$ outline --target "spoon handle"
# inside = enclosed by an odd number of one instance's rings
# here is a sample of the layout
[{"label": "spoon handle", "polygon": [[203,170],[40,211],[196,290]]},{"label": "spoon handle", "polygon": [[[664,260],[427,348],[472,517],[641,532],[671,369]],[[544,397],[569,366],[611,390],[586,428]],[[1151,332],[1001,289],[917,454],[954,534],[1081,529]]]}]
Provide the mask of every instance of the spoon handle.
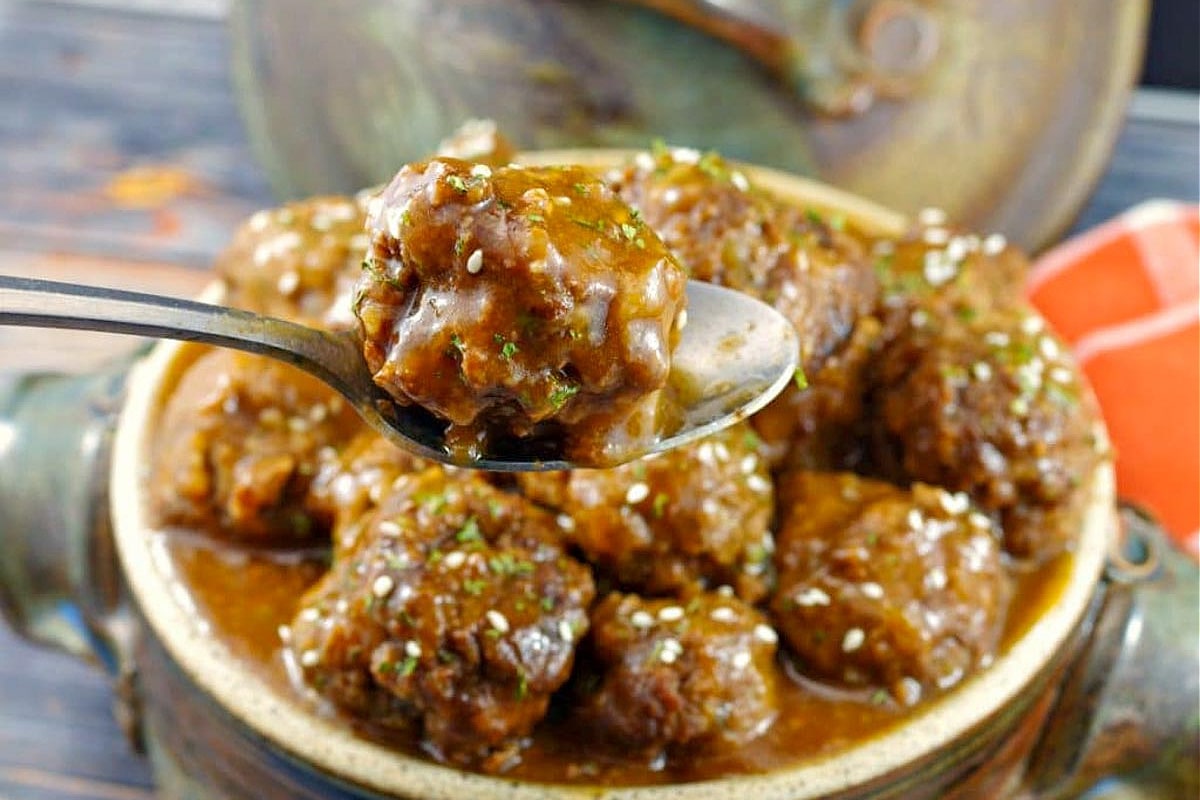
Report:
[{"label": "spoon handle", "polygon": [[235,309],[164,296],[97,287],[0,275],[0,325],[61,328],[129,334],[201,342],[265,355],[294,364],[343,391],[352,390],[361,382],[362,358],[351,336],[326,333],[296,324]]}]

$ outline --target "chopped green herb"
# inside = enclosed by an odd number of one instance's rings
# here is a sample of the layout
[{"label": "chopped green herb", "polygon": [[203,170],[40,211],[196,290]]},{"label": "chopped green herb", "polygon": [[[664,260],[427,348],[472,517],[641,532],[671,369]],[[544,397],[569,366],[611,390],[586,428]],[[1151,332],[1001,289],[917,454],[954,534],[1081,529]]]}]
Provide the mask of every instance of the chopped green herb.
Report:
[{"label": "chopped green herb", "polygon": [[504,343],[501,349],[501,357],[506,360],[511,360],[512,356],[516,354],[519,350],[518,345],[514,342],[509,341]]},{"label": "chopped green herb", "polygon": [[553,597],[549,596],[542,596],[540,599],[540,605],[543,611],[552,611],[555,605],[555,601]]},{"label": "chopped green herb", "polygon": [[542,214],[534,213],[527,214],[527,219],[532,222],[539,223],[544,222],[544,217]]},{"label": "chopped green herb", "polygon": [[793,382],[799,391],[805,391],[809,386],[809,382],[805,372],[802,366],[797,366],[793,376]]},{"label": "chopped green herb", "polygon": [[637,237],[638,227],[628,223],[622,223],[620,227],[621,231],[627,240],[632,241]]},{"label": "chopped green herb", "polygon": [[652,511],[654,518],[661,519],[669,502],[669,496],[664,493],[659,493],[654,496]]},{"label": "chopped green herb", "polygon": [[461,354],[465,354],[466,345],[459,334],[456,333],[451,335],[450,340],[452,347]]},{"label": "chopped green herb", "polygon": [[464,193],[467,191],[467,187],[466,183],[462,177],[455,175],[451,175],[447,177],[446,182],[453,188],[460,193]]},{"label": "chopped green herb", "polygon": [[487,581],[480,579],[468,579],[463,581],[463,588],[466,593],[472,596],[479,596],[483,592],[487,585]]},{"label": "chopped green herb", "polygon": [[581,182],[577,182],[573,184],[573,189],[579,194],[583,196],[588,196],[590,192],[590,187],[586,184]]},{"label": "chopped green herb", "polygon": [[579,385],[568,383],[559,383],[552,391],[549,396],[548,400],[552,407],[557,410],[562,408],[570,399],[580,391]]},{"label": "chopped green herb", "polygon": [[461,543],[477,542],[482,541],[483,537],[481,533],[475,516],[471,516],[456,534],[456,540]]},{"label": "chopped green herb", "polygon": [[870,695],[870,704],[880,706],[889,704],[890,696],[886,689],[877,689]]},{"label": "chopped green herb", "polygon": [[521,700],[525,699],[528,694],[528,680],[524,670],[519,670],[517,684],[515,692],[516,699]]},{"label": "chopped green herb", "polygon": [[808,221],[816,225],[823,225],[825,221],[821,214],[816,210],[808,207],[805,211],[805,216]]},{"label": "chopped green herb", "polygon": [[431,492],[417,495],[416,499],[428,513],[437,514],[444,510],[448,502],[444,492]]}]

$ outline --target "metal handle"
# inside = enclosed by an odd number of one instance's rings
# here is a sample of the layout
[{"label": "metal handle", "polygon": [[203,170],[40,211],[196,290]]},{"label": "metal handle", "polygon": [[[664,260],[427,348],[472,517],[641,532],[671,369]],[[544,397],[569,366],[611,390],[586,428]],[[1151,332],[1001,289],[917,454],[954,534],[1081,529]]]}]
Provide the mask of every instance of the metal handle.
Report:
[{"label": "metal handle", "polygon": [[102,371],[83,376],[37,375],[0,375],[0,547],[0,612],[21,636],[100,664],[112,676],[116,695],[116,717],[135,746],[138,741],[138,715],[132,663],[135,629],[125,602],[111,535],[107,490],[111,439],[124,388],[128,363],[117,363]]},{"label": "metal handle", "polygon": [[1122,508],[1122,534],[1115,545],[1085,633],[1081,651],[1067,671],[1041,739],[1031,756],[1027,779],[1028,796],[1042,800],[1064,800],[1085,795],[1091,800],[1112,797],[1200,797],[1200,577],[1195,560],[1171,546],[1165,534],[1147,515],[1129,506]]},{"label": "metal handle", "polygon": [[939,51],[941,23],[927,0],[706,0],[624,0],[654,10],[735,46],[799,93],[811,110],[834,117],[862,114],[879,98],[900,99],[910,95],[933,63]]},{"label": "metal handle", "polygon": [[331,334],[296,324],[235,309],[175,298],[127,291],[0,275],[0,324],[112,332],[200,342],[252,352],[283,360],[311,373],[344,393],[361,394],[364,371],[356,345],[350,337]]}]

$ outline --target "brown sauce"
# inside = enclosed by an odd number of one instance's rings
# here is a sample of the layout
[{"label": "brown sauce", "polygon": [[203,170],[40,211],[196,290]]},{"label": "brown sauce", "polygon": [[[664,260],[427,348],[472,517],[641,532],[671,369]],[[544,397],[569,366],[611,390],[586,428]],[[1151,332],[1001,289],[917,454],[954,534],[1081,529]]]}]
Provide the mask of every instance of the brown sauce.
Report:
[{"label": "brown sauce", "polygon": [[[708,754],[685,764],[653,765],[632,763],[619,752],[609,752],[554,715],[538,727],[518,766],[506,774],[510,778],[549,782],[602,783],[608,785],[655,785],[707,779],[725,775],[765,772],[837,752],[881,734],[930,707],[924,702],[908,710],[875,695],[825,686],[790,673],[792,679],[784,682],[778,719],[765,734],[741,748]],[[163,533],[176,573],[213,636],[226,645],[235,658],[281,693],[296,693],[285,666],[278,628],[291,622],[302,594],[328,567],[323,553],[257,554],[185,533]],[[1016,596],[1011,604],[999,655],[1003,655],[1059,597],[1072,569],[1072,557],[1064,554],[1034,569],[1015,571]],[[422,758],[418,743],[392,732],[373,731],[346,719],[362,736]]]}]

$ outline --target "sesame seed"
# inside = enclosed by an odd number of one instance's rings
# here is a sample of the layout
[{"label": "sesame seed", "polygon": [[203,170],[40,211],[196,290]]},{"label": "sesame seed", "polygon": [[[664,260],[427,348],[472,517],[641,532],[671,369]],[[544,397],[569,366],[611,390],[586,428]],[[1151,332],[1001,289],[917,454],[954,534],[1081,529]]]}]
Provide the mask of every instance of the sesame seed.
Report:
[{"label": "sesame seed", "polygon": [[946,587],[948,580],[946,572],[941,567],[933,569],[927,573],[924,579],[924,583],[926,587],[932,590],[940,590]]},{"label": "sesame seed", "polygon": [[310,649],[303,652],[300,657],[300,662],[303,667],[314,667],[320,662],[320,657],[317,651],[312,649]]},{"label": "sesame seed", "polygon": [[643,610],[637,610],[630,615],[630,623],[634,628],[645,629],[651,627],[654,621],[652,616],[647,612]]},{"label": "sesame seed", "polygon": [[952,280],[957,274],[957,267],[953,261],[949,259],[944,251],[934,251],[925,252],[923,260],[923,274],[927,282],[932,286],[939,286]]},{"label": "sesame seed", "polygon": [[645,482],[639,482],[630,486],[626,493],[625,498],[626,503],[632,505],[644,501],[650,495],[650,488]]},{"label": "sesame seed", "polygon": [[1073,378],[1072,372],[1065,367],[1060,366],[1056,366],[1049,371],[1049,377],[1054,381],[1061,384],[1067,384],[1071,382]]},{"label": "sesame seed", "polygon": [[1007,242],[1004,236],[997,233],[987,236],[983,243],[983,250],[986,255],[993,256],[998,254],[1006,248]]},{"label": "sesame seed", "polygon": [[402,533],[402,529],[400,525],[393,520],[383,520],[377,524],[377,529],[380,534],[387,536],[396,536]]},{"label": "sesame seed", "polygon": [[955,237],[951,239],[946,248],[946,255],[952,261],[957,263],[963,261],[966,257],[969,251],[969,246],[967,240],[962,237]]},{"label": "sesame seed", "polygon": [[750,665],[752,658],[750,651],[740,651],[735,654],[731,660],[731,665],[736,669],[740,670],[745,668]]},{"label": "sesame seed", "polygon": [[866,582],[859,585],[860,590],[863,596],[872,599],[878,600],[884,598],[884,591],[881,585],[875,582]]},{"label": "sesame seed", "polygon": [[919,223],[924,226],[941,225],[946,223],[947,217],[945,211],[939,208],[932,207],[928,207],[920,210],[917,217]]},{"label": "sesame seed", "polygon": [[313,422],[318,424],[324,421],[328,418],[329,411],[327,406],[321,403],[315,403],[309,411],[309,419]]},{"label": "sesame seed", "polygon": [[572,642],[574,639],[574,633],[571,624],[565,619],[561,619],[558,624],[558,632],[561,639],[566,642]]},{"label": "sesame seed", "polygon": [[865,641],[865,632],[860,628],[852,628],[846,632],[842,642],[842,650],[848,653],[856,651],[862,646]]},{"label": "sesame seed", "polygon": [[1060,350],[1058,345],[1050,336],[1043,336],[1039,341],[1039,349],[1043,357],[1048,360],[1055,360],[1060,354]]},{"label": "sesame seed", "polygon": [[917,309],[912,312],[909,320],[912,327],[918,329],[925,327],[929,321],[928,313],[921,309]]},{"label": "sesame seed", "polygon": [[793,596],[793,600],[797,606],[803,607],[820,606],[827,606],[831,604],[831,598],[826,592],[817,587],[808,587]]},{"label": "sesame seed", "polygon": [[466,560],[466,553],[460,550],[455,550],[446,555],[443,561],[444,565],[450,569],[456,569],[462,566]]},{"label": "sesame seed", "polygon": [[716,515],[720,511],[720,507],[717,501],[711,497],[706,497],[701,503],[701,510],[705,515],[712,516]]},{"label": "sesame seed", "polygon": [[735,187],[744,192],[749,190],[750,186],[749,182],[743,173],[735,170],[730,173],[730,181]]},{"label": "sesame seed", "polygon": [[736,621],[736,612],[732,608],[723,606],[713,609],[710,613],[710,618],[714,621],[726,623],[731,623]]},{"label": "sesame seed", "polygon": [[1044,324],[1041,318],[1035,315],[1030,315],[1023,318],[1020,324],[1021,331],[1030,336],[1035,335],[1043,329]]},{"label": "sesame seed", "polygon": [[959,492],[952,494],[943,490],[939,490],[938,499],[941,506],[946,513],[953,515],[961,514],[967,510],[969,505],[969,499],[965,493]]},{"label": "sesame seed", "polygon": [[895,245],[892,240],[882,239],[875,242],[872,247],[872,251],[873,255],[882,256],[888,256],[894,254],[895,250]]},{"label": "sesame seed", "polygon": [[272,406],[261,410],[258,415],[259,423],[272,427],[284,424],[284,416],[279,408]]},{"label": "sesame seed", "polygon": [[673,605],[664,607],[658,611],[658,619],[664,622],[671,622],[681,620],[684,616],[684,609],[680,606]]},{"label": "sesame seed", "polygon": [[576,527],[576,522],[572,517],[565,513],[561,513],[556,518],[556,524],[562,531],[570,532],[574,531]]},{"label": "sesame seed", "polygon": [[991,331],[984,334],[984,339],[987,344],[993,347],[1006,347],[1010,342],[1010,338],[1008,334],[1000,331]]},{"label": "sesame seed", "polygon": [[469,256],[466,263],[466,269],[469,274],[477,274],[483,269],[483,254],[481,249],[475,249]]},{"label": "sesame seed", "polygon": [[290,626],[286,625],[280,625],[277,629],[277,633],[278,637],[282,643],[287,644],[291,643],[292,633]]},{"label": "sesame seed", "polygon": [[659,653],[659,657],[663,664],[671,664],[675,662],[679,654],[672,650],[664,649]]},{"label": "sesame seed", "polygon": [[920,700],[922,693],[922,688],[920,683],[915,679],[907,675],[899,681],[898,687],[897,697],[904,705],[909,706],[915,705]]},{"label": "sesame seed", "polygon": [[698,164],[702,156],[699,150],[687,147],[676,147],[671,150],[672,157],[678,162],[684,164]]},{"label": "sesame seed", "polygon": [[382,574],[375,579],[372,585],[372,594],[378,598],[383,598],[391,594],[395,587],[395,581],[390,575]]},{"label": "sesame seed", "polygon": [[302,610],[298,616],[302,621],[313,622],[317,620],[320,616],[318,610],[313,607],[307,607]]},{"label": "sesame seed", "polygon": [[492,176],[492,171],[490,167],[484,164],[476,164],[470,171],[470,175],[474,177],[484,178],[488,178]]},{"label": "sesame seed", "polygon": [[985,515],[978,511],[972,512],[968,515],[968,521],[972,526],[984,530],[991,528],[991,520]]},{"label": "sesame seed", "polygon": [[335,602],[334,609],[336,614],[343,615],[349,610],[349,602],[344,597]]},{"label": "sesame seed", "polygon": [[945,245],[949,240],[949,233],[946,229],[939,227],[928,227],[923,232],[922,239],[927,244],[937,246]]},{"label": "sesame seed", "polygon": [[986,381],[990,379],[993,374],[991,366],[987,362],[979,361],[972,364],[972,373],[975,378],[980,381]]},{"label": "sesame seed", "polygon": [[655,165],[654,159],[649,153],[643,152],[639,152],[635,157],[634,162],[636,167],[639,169],[648,171],[654,169]]},{"label": "sesame seed", "polygon": [[422,653],[422,649],[418,641],[410,640],[405,643],[404,649],[406,656],[413,658],[419,658]]},{"label": "sesame seed", "polygon": [[510,627],[507,618],[500,612],[494,609],[489,609],[485,615],[489,623],[493,629],[503,634],[509,631]]},{"label": "sesame seed", "polygon": [[287,271],[281,275],[277,282],[277,286],[278,290],[281,294],[288,295],[292,294],[299,286],[300,282],[300,277],[298,273],[294,271]]},{"label": "sesame seed", "polygon": [[760,623],[755,626],[753,633],[754,639],[766,644],[776,644],[778,641],[778,635],[774,629],[768,625]]},{"label": "sesame seed", "polygon": [[1016,397],[1009,405],[1009,409],[1012,414],[1017,417],[1024,417],[1029,414],[1030,408],[1028,401],[1022,397]]},{"label": "sesame seed", "polygon": [[697,457],[700,462],[706,466],[711,466],[715,464],[715,459],[713,446],[711,442],[705,442],[697,449]]},{"label": "sesame seed", "polygon": [[759,493],[765,493],[770,491],[771,485],[766,479],[759,475],[754,474],[747,477],[747,486],[753,491]]},{"label": "sesame seed", "polygon": [[913,508],[908,511],[906,518],[908,526],[915,531],[919,531],[924,525],[924,519],[919,509]]},{"label": "sesame seed", "polygon": [[721,585],[716,589],[716,593],[721,596],[726,597],[732,597],[734,593],[733,587],[729,585]]},{"label": "sesame seed", "polygon": [[288,419],[287,426],[291,432],[298,433],[305,433],[311,430],[311,424],[307,419],[297,416],[293,416]]}]

